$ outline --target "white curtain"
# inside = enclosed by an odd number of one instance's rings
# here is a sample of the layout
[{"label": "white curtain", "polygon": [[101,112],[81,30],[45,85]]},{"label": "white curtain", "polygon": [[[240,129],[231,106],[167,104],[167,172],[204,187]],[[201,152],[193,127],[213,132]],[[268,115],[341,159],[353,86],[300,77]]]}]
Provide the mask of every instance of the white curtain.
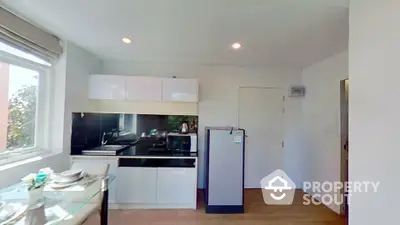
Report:
[{"label": "white curtain", "polygon": [[37,27],[31,24],[17,16],[0,6],[0,41],[1,41],[23,51],[27,52],[45,60],[50,62],[56,60],[61,55],[62,51],[62,44],[59,38],[49,33],[44,31]]}]

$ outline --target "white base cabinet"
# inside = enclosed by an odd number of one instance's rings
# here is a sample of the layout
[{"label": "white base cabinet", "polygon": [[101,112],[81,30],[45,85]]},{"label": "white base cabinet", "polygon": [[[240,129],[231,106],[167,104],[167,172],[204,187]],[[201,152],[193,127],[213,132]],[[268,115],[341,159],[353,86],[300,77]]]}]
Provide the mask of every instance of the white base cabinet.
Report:
[{"label": "white base cabinet", "polygon": [[197,159],[193,158],[194,163],[193,167],[138,167],[120,166],[118,157],[96,156],[71,156],[71,163],[75,162],[93,164],[110,164],[109,173],[116,176],[114,181],[109,185],[109,202],[111,208],[120,209],[154,209],[183,208],[196,209],[197,201]]},{"label": "white base cabinet", "polygon": [[120,179],[117,189],[117,199],[118,203],[125,204],[125,203],[134,204],[138,203],[141,204],[147,203],[152,204],[157,202],[157,198],[156,194],[157,190],[157,168],[151,168],[129,167],[118,167],[117,175]]},{"label": "white base cabinet", "polygon": [[157,181],[157,202],[161,204],[190,204],[196,201],[197,183],[196,168],[158,168]]},{"label": "white base cabinet", "polygon": [[120,209],[131,209],[170,208],[190,208],[195,209],[197,201],[197,168],[157,168],[135,167],[119,167],[118,170],[117,175],[120,181],[117,188],[117,201]]}]

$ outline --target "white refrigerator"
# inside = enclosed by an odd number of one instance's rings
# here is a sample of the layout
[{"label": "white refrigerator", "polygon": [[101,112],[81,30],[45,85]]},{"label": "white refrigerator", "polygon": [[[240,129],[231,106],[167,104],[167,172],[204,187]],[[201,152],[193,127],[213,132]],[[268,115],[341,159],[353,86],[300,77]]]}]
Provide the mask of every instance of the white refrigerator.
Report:
[{"label": "white refrigerator", "polygon": [[206,127],[205,150],[205,160],[206,164],[205,181],[205,206],[206,213],[244,213],[244,199],[243,195],[244,187],[244,167],[245,145],[245,130],[231,127]]}]

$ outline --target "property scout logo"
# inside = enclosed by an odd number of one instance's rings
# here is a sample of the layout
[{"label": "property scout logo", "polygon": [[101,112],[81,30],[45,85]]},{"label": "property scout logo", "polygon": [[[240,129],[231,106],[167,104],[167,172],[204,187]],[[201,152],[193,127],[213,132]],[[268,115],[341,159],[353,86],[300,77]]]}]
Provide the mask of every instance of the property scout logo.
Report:
[{"label": "property scout logo", "polygon": [[[317,205],[322,204],[328,205],[333,204],[340,205],[347,199],[350,203],[350,197],[352,193],[361,192],[372,192],[376,193],[381,182],[364,181],[340,182],[336,181],[332,182],[327,181],[323,182],[317,182],[315,181],[311,182],[307,181],[303,183],[303,189],[305,193],[303,195],[303,204],[308,205],[313,204]],[[295,184],[285,172],[281,170],[277,170],[263,178],[260,182],[262,190],[264,202],[269,205],[289,205],[293,203],[296,188]],[[313,193],[312,195],[307,193]]]}]

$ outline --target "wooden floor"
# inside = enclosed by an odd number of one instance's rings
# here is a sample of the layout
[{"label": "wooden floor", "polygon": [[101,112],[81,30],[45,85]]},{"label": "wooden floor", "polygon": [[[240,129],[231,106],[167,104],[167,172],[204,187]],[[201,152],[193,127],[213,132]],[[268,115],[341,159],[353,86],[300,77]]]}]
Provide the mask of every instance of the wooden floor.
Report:
[{"label": "wooden floor", "polygon": [[[345,218],[337,215],[324,206],[304,206],[301,192],[296,193],[294,204],[290,206],[269,206],[264,204],[262,197],[261,190],[246,190],[245,195],[245,214],[229,214],[225,215],[217,214],[204,214],[204,204],[200,201],[197,210],[118,210],[110,210],[109,215],[109,224],[112,225],[194,225],[345,225]],[[100,225],[99,214],[94,214],[86,221],[84,225]]]}]

